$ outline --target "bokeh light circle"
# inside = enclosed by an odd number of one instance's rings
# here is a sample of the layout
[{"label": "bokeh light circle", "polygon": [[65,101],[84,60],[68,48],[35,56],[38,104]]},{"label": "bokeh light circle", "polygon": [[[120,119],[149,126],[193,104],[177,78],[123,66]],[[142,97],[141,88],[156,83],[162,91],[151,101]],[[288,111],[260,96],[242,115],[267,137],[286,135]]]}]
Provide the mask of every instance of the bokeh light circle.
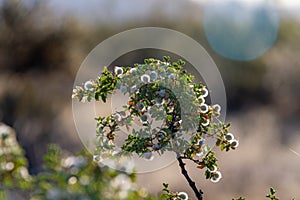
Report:
[{"label": "bokeh light circle", "polygon": [[242,1],[234,0],[225,1],[213,0],[206,4],[204,12],[204,30],[208,41],[212,48],[219,54],[227,58],[240,61],[245,61],[255,59],[262,55],[273,46],[277,38],[279,26],[279,18],[278,13],[274,4],[272,1],[263,1],[250,4]]},{"label": "bokeh light circle", "polygon": [[[218,104],[222,106],[221,114],[219,119],[224,121],[226,113],[226,97],[224,85],[220,74],[217,67],[211,58],[201,45],[196,41],[184,34],[170,29],[154,27],[143,27],[129,30],[119,33],[105,40],[95,47],[87,56],[81,65],[78,71],[74,82],[74,86],[83,84],[88,80],[95,79],[104,68],[104,66],[108,66],[119,57],[131,51],[149,48],[162,50],[171,52],[178,55],[184,60],[188,61],[202,77],[206,86],[210,91],[210,96],[211,104]],[[95,117],[99,116],[99,113],[104,114],[109,114],[113,112],[112,104],[111,98],[108,103],[94,102],[89,102],[83,103],[74,98],[72,102],[73,110],[73,116],[76,128],[80,138],[85,147],[93,153],[95,149],[96,134],[95,130],[96,126],[96,122]],[[143,173],[155,171],[163,168],[173,163],[176,159],[176,154],[165,156],[157,156],[151,161],[146,161],[136,156],[116,161],[112,158],[98,158],[101,163],[110,167],[121,170],[126,171],[134,165],[136,173]],[[213,142],[208,141],[210,147],[213,148]]]}]

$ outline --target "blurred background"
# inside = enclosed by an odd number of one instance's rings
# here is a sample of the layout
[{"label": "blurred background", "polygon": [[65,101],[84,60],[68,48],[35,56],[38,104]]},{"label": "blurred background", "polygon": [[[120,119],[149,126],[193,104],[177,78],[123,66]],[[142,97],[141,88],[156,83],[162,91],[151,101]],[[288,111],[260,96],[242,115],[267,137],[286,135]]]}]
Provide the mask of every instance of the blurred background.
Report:
[{"label": "blurred background", "polygon": [[[204,198],[210,200],[226,200],[236,197],[243,196],[250,200],[263,199],[271,185],[278,190],[279,197],[283,199],[300,198],[300,55],[300,4],[294,0],[260,1],[242,1],[228,6],[217,2],[213,4],[203,0],[150,0],[146,1],[132,0],[92,0],[88,1],[78,0],[70,1],[48,0],[0,0],[0,121],[9,125],[16,129],[18,139],[25,150],[30,166],[30,173],[35,174],[42,170],[42,155],[46,152],[47,144],[54,143],[71,152],[76,152],[84,148],[77,134],[72,116],[71,97],[73,85],[77,71],[85,57],[94,47],[107,38],[122,31],[138,27],[155,26],[169,28],[182,32],[199,42],[211,56],[219,68],[226,88],[228,105],[226,121],[232,121],[232,131],[241,142],[238,151],[227,153],[217,151],[220,167],[224,178],[216,185],[204,179],[203,172],[196,169],[192,163],[188,163],[188,169],[192,172],[192,176],[205,193]],[[175,164],[156,172],[138,175],[138,184],[156,194],[162,189],[162,182],[168,182],[172,190],[187,191],[192,197],[192,193],[179,171],[179,167]],[[142,61],[147,57],[163,58],[164,52],[144,51],[138,50],[125,59],[120,58],[116,64],[127,65]],[[253,45],[255,48],[249,50],[244,48]],[[264,6],[266,2],[272,6]],[[219,21],[226,16],[225,21]],[[255,21],[250,18],[256,16]]]}]

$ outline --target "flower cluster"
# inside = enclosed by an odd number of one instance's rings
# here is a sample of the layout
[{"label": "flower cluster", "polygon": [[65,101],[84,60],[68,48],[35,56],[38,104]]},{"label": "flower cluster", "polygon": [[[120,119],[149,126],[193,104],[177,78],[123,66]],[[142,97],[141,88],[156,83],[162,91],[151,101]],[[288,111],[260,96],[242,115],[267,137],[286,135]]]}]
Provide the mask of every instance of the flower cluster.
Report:
[{"label": "flower cluster", "polygon": [[[180,60],[171,64],[166,56],[163,61],[152,59],[146,59],[144,64],[137,64],[133,67],[122,67],[116,66],[113,73],[106,68],[96,80],[90,80],[83,84],[83,87],[77,86],[73,92],[73,96],[82,101],[94,99],[99,100],[99,96],[104,102],[107,96],[115,91],[119,91],[123,94],[128,94],[130,98],[126,105],[123,106],[124,110],[121,110],[106,117],[101,117],[97,118],[97,130],[98,142],[96,152],[105,152],[104,149],[113,152],[115,133],[124,125],[129,132],[128,136],[120,150],[127,153],[136,153],[148,160],[153,160],[153,152],[157,152],[162,155],[165,151],[173,151],[184,158],[192,160],[202,167],[210,167],[204,165],[203,159],[211,152],[211,148],[206,142],[206,140],[215,140],[217,146],[221,146],[221,150],[237,149],[238,142],[231,133],[228,133],[229,124],[225,124],[217,119],[221,113],[221,106],[217,104],[213,105],[206,104],[206,99],[209,95],[208,89],[201,83],[197,84],[193,82],[193,76],[187,73],[183,67],[185,63]],[[211,172],[215,176],[209,176],[213,182],[219,181],[220,177],[219,173]],[[137,128],[131,128],[136,119],[142,125]],[[156,121],[162,121],[159,127],[154,125]],[[215,161],[214,165],[217,166]]]},{"label": "flower cluster", "polygon": [[128,132],[128,136],[118,150],[118,155],[124,154],[129,155],[135,153],[140,156],[149,161],[154,160],[154,153],[156,152],[160,155],[167,151],[172,151],[176,153],[177,157],[190,160],[197,164],[197,168],[202,169],[206,167],[205,176],[213,182],[218,182],[222,176],[218,169],[216,156],[209,144],[212,141],[223,150],[229,151],[238,147],[239,143],[229,131],[230,124],[226,124],[218,119],[221,114],[221,107],[219,104],[211,105],[205,100],[209,97],[209,92],[205,85],[201,83],[194,83],[194,77],[183,68],[185,62],[181,60],[171,63],[169,57],[164,57],[163,61],[152,59],[145,59],[144,64],[135,64],[134,67],[125,67],[115,66],[113,73],[106,68],[96,80],[91,80],[83,84],[83,87],[77,86],[73,92],[73,97],[77,98],[81,101],[94,99],[99,101],[99,96],[105,102],[108,95],[118,92],[124,94],[124,98],[129,97],[128,101],[122,106],[123,110],[118,110],[108,116],[97,118],[97,133],[98,141],[95,155],[105,152],[114,152],[117,147],[114,140],[118,130],[122,127],[126,127]]}]

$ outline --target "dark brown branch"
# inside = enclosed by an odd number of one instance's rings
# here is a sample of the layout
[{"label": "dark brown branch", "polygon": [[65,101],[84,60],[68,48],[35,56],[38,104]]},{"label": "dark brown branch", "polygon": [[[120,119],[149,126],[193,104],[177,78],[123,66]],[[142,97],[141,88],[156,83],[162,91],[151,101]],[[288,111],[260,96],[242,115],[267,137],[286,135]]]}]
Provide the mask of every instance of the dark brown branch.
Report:
[{"label": "dark brown branch", "polygon": [[182,159],[182,157],[178,156],[177,159],[179,163],[179,165],[181,169],[181,173],[182,173],[189,184],[189,186],[193,189],[194,193],[198,200],[202,200],[203,199],[202,196],[203,193],[200,189],[199,191],[194,181],[189,177],[188,173],[185,168],[185,164]]},{"label": "dark brown branch", "polygon": [[181,156],[181,158],[182,160],[187,159],[185,160],[190,160],[197,164],[197,165],[201,165],[201,164],[200,160],[193,159],[189,158],[186,156]]}]

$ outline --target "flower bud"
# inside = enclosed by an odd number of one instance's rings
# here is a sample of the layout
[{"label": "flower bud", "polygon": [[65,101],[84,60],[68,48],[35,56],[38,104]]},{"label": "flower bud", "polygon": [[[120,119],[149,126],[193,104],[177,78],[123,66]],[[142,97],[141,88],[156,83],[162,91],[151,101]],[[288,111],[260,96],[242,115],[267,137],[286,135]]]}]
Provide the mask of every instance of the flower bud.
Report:
[{"label": "flower bud", "polygon": [[239,145],[239,141],[235,139],[234,139],[230,141],[230,146],[233,148],[237,148]]},{"label": "flower bud", "polygon": [[157,72],[153,71],[152,72],[151,70],[150,75],[151,80],[156,80],[158,76]]},{"label": "flower bud", "polygon": [[212,106],[214,110],[216,113],[220,113],[221,111],[221,106],[218,104],[216,104]]},{"label": "flower bud", "polygon": [[160,148],[159,144],[154,144],[152,147],[153,150],[159,150]]},{"label": "flower bud", "polygon": [[119,76],[123,74],[123,68],[116,66],[115,65],[114,71],[117,76]]},{"label": "flower bud", "polygon": [[210,124],[210,120],[209,119],[205,119],[205,120],[202,124],[202,126],[208,126]]},{"label": "flower bud", "polygon": [[208,90],[205,88],[203,88],[202,91],[202,95],[200,96],[207,97],[208,95]]},{"label": "flower bud", "polygon": [[175,78],[175,76],[172,72],[168,77],[169,79],[174,80]]},{"label": "flower bud", "polygon": [[150,81],[150,76],[146,74],[145,74],[141,76],[141,81],[145,83],[149,83]]},{"label": "flower bud", "polygon": [[219,182],[222,177],[222,175],[220,171],[217,171],[212,173],[212,177],[209,179],[214,183],[215,183]]},{"label": "flower bud", "polygon": [[94,88],[92,87],[94,87],[92,82],[90,81],[86,81],[84,85],[84,89],[87,90],[93,90]]},{"label": "flower bud", "polygon": [[137,69],[135,68],[131,68],[129,72],[131,73],[129,74],[132,74],[136,73]]},{"label": "flower bud", "polygon": [[119,113],[116,113],[116,115],[115,113],[113,117],[115,118],[115,120],[120,122],[122,119],[121,115]]},{"label": "flower bud", "polygon": [[200,112],[203,113],[207,113],[209,109],[207,104],[204,103],[200,105]]},{"label": "flower bud", "polygon": [[234,135],[231,133],[227,133],[224,137],[224,139],[230,142],[230,141],[234,140]]},{"label": "flower bud", "polygon": [[179,197],[183,200],[188,200],[188,196],[187,193],[183,192],[179,192],[178,194],[178,198]]}]

